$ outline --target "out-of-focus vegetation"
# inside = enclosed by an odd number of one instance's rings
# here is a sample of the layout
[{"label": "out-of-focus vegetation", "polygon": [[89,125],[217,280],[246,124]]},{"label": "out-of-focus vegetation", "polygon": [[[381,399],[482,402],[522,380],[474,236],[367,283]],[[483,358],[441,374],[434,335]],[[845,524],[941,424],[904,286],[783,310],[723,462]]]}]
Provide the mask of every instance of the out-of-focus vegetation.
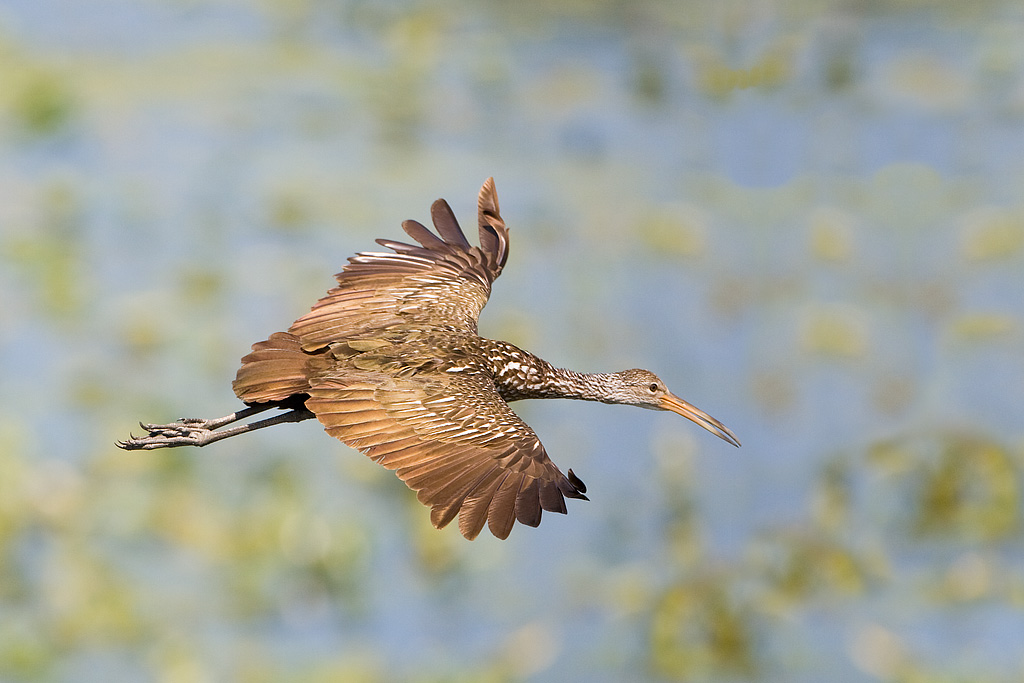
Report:
[{"label": "out-of-focus vegetation", "polygon": [[[1006,682],[1024,678],[1024,566],[1021,562],[1024,374],[1024,14],[1011,2],[862,5],[570,2],[524,4],[233,2],[113,4],[98,11],[66,1],[11,2],[0,11],[0,681],[565,681],[580,680]],[[136,423],[234,411],[229,379],[249,344],[287,326],[326,289],[345,258],[417,217],[442,193],[471,227],[476,187],[493,174],[513,233],[512,257],[481,323],[484,334],[507,338],[557,363],[589,370],[646,365],[737,432],[745,446],[737,452],[670,416],[602,406],[522,405],[556,462],[586,478],[593,500],[501,542],[431,529],[426,511],[399,481],[307,422],[191,450],[123,453],[111,445]]]}]

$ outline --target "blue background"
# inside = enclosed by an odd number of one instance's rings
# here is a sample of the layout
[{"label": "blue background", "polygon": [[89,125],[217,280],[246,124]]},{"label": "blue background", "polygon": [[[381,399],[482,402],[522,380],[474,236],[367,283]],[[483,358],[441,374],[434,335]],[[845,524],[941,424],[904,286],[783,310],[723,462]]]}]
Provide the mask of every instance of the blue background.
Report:
[{"label": "blue background", "polygon": [[[1024,554],[1021,541],[1024,375],[1024,13],[1018,3],[550,2],[105,1],[11,0],[0,9],[0,681],[917,681],[1016,681],[1024,677]],[[430,202],[443,195],[471,229],[478,186],[493,175],[512,239],[510,260],[481,319],[481,331],[578,371],[650,367],[678,394],[728,424],[745,444],[739,451],[671,414],[563,400],[516,404],[557,464],[587,481],[591,499],[501,542],[485,534],[473,543],[429,525],[428,512],[396,478],[306,421],[201,449],[126,453],[113,447],[137,422],[225,414],[238,407],[229,384],[248,345],[286,327],[326,290],[347,257],[379,237],[400,238],[403,218],[427,219]]]}]

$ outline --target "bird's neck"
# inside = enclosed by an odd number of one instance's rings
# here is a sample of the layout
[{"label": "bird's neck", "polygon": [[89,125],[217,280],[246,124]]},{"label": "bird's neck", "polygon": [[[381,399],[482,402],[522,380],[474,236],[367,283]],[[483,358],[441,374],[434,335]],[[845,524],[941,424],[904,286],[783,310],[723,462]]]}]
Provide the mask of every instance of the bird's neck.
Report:
[{"label": "bird's neck", "polygon": [[607,402],[614,389],[617,378],[613,373],[584,373],[552,366],[546,377],[540,394],[536,398],[563,398]]},{"label": "bird's neck", "polygon": [[506,401],[525,399],[560,398],[600,401],[606,402],[618,379],[614,373],[584,373],[556,367],[541,358],[504,342],[496,342],[499,352],[493,356],[501,359],[494,363],[493,371],[496,385]]}]

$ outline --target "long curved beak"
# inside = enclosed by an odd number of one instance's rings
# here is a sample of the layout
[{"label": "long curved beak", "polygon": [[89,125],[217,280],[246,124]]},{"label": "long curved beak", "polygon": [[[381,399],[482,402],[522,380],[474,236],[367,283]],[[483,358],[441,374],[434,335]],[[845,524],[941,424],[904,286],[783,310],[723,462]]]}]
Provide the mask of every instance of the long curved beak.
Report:
[{"label": "long curved beak", "polygon": [[666,393],[661,399],[658,407],[678,414],[690,420],[738,448],[741,444],[733,433],[719,421],[692,405],[671,393]]}]

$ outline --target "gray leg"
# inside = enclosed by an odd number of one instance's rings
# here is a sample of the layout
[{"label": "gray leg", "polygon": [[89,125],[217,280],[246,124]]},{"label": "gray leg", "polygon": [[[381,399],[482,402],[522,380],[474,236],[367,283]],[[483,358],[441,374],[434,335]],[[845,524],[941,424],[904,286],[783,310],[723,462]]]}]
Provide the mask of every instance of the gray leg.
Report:
[{"label": "gray leg", "polygon": [[272,408],[272,404],[264,406],[252,406],[224,417],[215,419],[183,418],[177,422],[161,425],[139,423],[150,434],[136,439],[132,434],[129,439],[116,442],[117,447],[127,450],[146,450],[184,446],[195,446],[200,447],[227,438],[282,423],[302,421],[316,417],[313,413],[303,408],[294,409],[276,416],[217,432],[220,428]]}]

